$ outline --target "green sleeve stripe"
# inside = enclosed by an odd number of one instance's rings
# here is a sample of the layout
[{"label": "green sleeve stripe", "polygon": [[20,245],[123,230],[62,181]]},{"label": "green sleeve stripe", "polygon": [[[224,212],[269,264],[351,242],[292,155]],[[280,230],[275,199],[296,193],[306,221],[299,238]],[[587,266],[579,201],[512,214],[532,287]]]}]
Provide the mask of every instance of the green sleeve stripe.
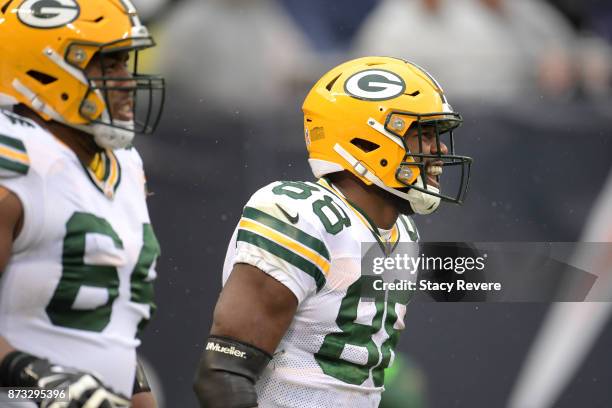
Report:
[{"label": "green sleeve stripe", "polygon": [[0,134],[0,144],[3,144],[19,151],[26,153],[26,149],[25,146],[21,140]]},{"label": "green sleeve stripe", "polygon": [[239,229],[237,237],[237,241],[243,241],[258,247],[276,256],[298,268],[309,275],[315,280],[317,288],[317,292],[325,285],[326,279],[322,271],[314,264],[295,253],[268,239],[255,233],[243,229]]},{"label": "green sleeve stripe", "polygon": [[29,167],[29,166],[19,162],[12,161],[2,157],[0,157],[0,168],[15,172],[21,174],[25,175],[28,173]]},{"label": "green sleeve stripe", "polygon": [[245,207],[243,213],[243,217],[256,221],[281,233],[297,241],[313,250],[329,261],[330,261],[330,255],[324,243],[320,240],[299,229],[272,216],[260,210],[250,207]]}]

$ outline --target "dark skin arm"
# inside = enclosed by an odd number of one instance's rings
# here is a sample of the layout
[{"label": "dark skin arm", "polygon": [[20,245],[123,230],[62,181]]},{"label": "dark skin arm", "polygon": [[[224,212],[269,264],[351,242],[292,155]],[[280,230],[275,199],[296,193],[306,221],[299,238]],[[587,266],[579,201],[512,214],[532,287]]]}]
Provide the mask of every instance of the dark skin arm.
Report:
[{"label": "dark skin arm", "polygon": [[246,264],[236,264],[221,293],[215,308],[211,335],[230,337],[257,347],[272,355],[293,319],[297,308],[297,300],[294,294],[285,286],[256,267]]},{"label": "dark skin arm", "polygon": [[[1,186],[0,187],[0,273],[3,272],[10,258],[14,239],[16,238],[21,229],[23,221],[23,208],[20,200],[15,194]],[[15,350],[4,338],[0,336],[0,361],[9,353]]]}]

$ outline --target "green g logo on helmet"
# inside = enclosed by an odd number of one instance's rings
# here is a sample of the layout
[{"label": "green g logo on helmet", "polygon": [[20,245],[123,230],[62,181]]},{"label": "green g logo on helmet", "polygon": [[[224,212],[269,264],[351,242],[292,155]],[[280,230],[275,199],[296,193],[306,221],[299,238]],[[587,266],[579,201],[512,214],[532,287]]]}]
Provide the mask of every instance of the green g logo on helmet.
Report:
[{"label": "green g logo on helmet", "polygon": [[25,0],[19,7],[17,11],[18,18],[23,23],[31,27],[37,28],[48,29],[60,27],[70,23],[77,19],[80,13],[80,8],[78,4],[75,0]]},{"label": "green g logo on helmet", "polygon": [[405,84],[402,78],[393,72],[379,69],[371,69],[358,72],[352,75],[345,83],[345,91],[350,95],[358,99],[364,100],[377,101],[392,99],[402,94],[405,89]]}]

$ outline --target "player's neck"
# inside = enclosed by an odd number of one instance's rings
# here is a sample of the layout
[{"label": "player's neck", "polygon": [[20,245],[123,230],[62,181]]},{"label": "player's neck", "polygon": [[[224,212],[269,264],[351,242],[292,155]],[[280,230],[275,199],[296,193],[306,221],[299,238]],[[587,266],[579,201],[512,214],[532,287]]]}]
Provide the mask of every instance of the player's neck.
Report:
[{"label": "player's neck", "polygon": [[46,121],[30,109],[21,105],[14,108],[16,113],[29,118],[33,120],[42,127],[47,130],[67,146],[75,153],[79,160],[84,166],[88,166],[91,162],[96,154],[102,150],[95,142],[92,136],[85,132],[70,127],[55,121]]},{"label": "player's neck", "polygon": [[399,214],[396,207],[389,199],[388,195],[384,194],[384,191],[379,189],[375,186],[367,186],[362,182],[351,174],[344,171],[333,176],[332,181],[334,185],[344,194],[347,199],[356,205],[367,214],[368,217],[375,223],[378,228],[385,229],[391,229],[395,223]]}]

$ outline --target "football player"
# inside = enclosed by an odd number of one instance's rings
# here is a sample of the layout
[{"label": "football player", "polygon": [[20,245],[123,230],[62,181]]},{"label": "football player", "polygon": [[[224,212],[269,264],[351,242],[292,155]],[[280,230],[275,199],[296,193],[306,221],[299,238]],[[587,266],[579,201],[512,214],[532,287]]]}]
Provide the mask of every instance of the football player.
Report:
[{"label": "football player", "polygon": [[[137,368],[138,331],[149,319],[154,308],[152,282],[155,277],[155,262],[160,250],[149,219],[142,159],[131,144],[135,133],[152,133],[163,107],[164,81],[159,77],[137,73],[139,51],[155,44],[128,0],[47,1],[28,0],[0,2],[0,97],[3,105],[11,105],[13,110],[0,110],[0,385],[4,387],[34,387],[45,391],[42,406],[66,406],[69,391],[70,407],[123,407],[131,404],[150,407],[155,405],[142,370]],[[14,394],[5,393],[2,406],[7,406]]]},{"label": "football player", "polygon": [[[389,57],[366,57],[346,62],[328,72],[315,85],[306,98],[303,106],[306,145],[316,182],[286,181],[273,182],[257,191],[247,203],[229,245],[223,272],[224,286],[214,312],[213,323],[197,372],[194,387],[202,407],[364,407],[378,407],[383,389],[384,369],[391,364],[399,333],[404,327],[406,301],[384,293],[371,297],[371,276],[361,272],[361,243],[371,242],[388,256],[398,242],[416,242],[419,235],[409,214],[432,214],[443,200],[461,204],[467,188],[471,158],[455,155],[452,131],[462,123],[461,116],[452,110],[440,86],[425,70],[410,62]],[[444,193],[440,176],[450,166],[460,169],[462,176],[456,194]]]}]

